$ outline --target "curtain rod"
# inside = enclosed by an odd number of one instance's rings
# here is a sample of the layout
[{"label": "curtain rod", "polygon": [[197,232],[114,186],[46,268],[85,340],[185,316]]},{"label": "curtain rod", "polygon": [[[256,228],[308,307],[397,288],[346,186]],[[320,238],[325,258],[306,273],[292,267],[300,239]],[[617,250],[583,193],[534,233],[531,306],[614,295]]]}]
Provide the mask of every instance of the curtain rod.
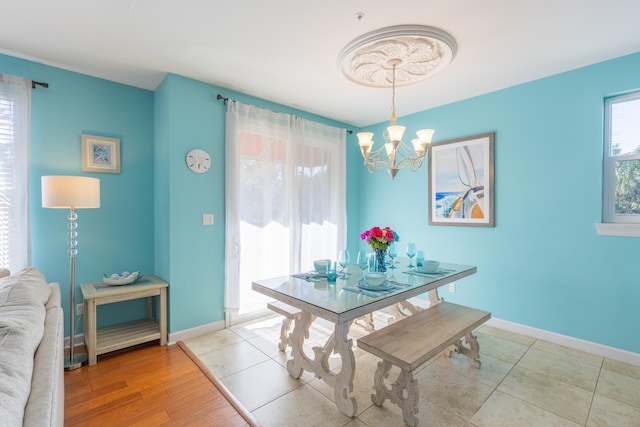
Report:
[{"label": "curtain rod", "polygon": [[45,82],[40,82],[31,80],[32,85],[32,89],[35,89],[36,87],[36,85],[41,86],[44,88],[48,88],[49,86],[49,84]]},{"label": "curtain rod", "polygon": [[[225,105],[226,105],[229,99],[228,97],[223,97],[221,94],[217,94],[216,100],[222,100],[224,104]],[[353,130],[347,130],[345,131],[349,134],[352,134],[353,132]]]}]

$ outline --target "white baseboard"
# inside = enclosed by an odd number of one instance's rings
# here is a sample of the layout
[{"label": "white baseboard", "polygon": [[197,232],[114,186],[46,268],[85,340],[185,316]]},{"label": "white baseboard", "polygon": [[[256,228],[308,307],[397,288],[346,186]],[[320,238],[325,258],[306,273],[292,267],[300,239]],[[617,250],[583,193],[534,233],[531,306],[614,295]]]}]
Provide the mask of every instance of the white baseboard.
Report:
[{"label": "white baseboard", "polygon": [[[74,347],[80,346],[84,345],[84,334],[76,334],[73,341],[74,343]],[[69,348],[69,337],[65,337],[64,340],[64,348],[67,349]]]},{"label": "white baseboard", "polygon": [[579,350],[636,366],[640,366],[640,354],[583,340],[528,326],[496,318],[492,318],[485,324],[498,328],[517,333],[556,344]]},{"label": "white baseboard", "polygon": [[168,344],[175,344],[176,342],[191,338],[220,330],[225,329],[225,320],[221,320],[215,322],[184,330],[173,333],[168,333]]},{"label": "white baseboard", "polygon": [[[598,355],[603,357],[637,366],[640,366],[640,354],[560,334],[496,318],[492,318],[485,324],[498,328],[550,342],[556,344]],[[174,344],[179,341],[217,331],[225,329],[225,320],[220,320],[215,322],[184,330],[168,334],[168,344]],[[81,334],[75,337],[74,341],[75,345],[80,345],[84,343],[84,336]],[[420,305],[425,306],[424,301],[416,301]],[[68,338],[65,338],[65,347],[68,347]]]}]

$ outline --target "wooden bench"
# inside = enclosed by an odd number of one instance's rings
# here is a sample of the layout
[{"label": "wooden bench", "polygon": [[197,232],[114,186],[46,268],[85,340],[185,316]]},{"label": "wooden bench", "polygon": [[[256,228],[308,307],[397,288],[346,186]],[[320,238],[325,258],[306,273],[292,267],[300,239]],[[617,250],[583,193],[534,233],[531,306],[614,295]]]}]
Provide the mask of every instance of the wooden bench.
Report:
[{"label": "wooden bench", "polygon": [[[411,427],[418,426],[418,394],[417,381],[413,377],[414,371],[436,355],[450,348],[449,355],[455,352],[465,354],[473,367],[480,368],[479,345],[476,337],[472,335],[472,331],[491,318],[491,313],[443,301],[430,308],[418,312],[370,334],[358,339],[358,347],[383,359],[378,364],[374,378],[374,389],[376,393],[370,396],[374,404],[380,407],[387,398],[402,409],[404,421]],[[384,383],[393,364],[402,370],[389,389]],[[465,347],[460,340],[464,337],[469,348]]]},{"label": "wooden bench", "polygon": [[267,308],[285,317],[282,324],[281,328],[280,341],[278,345],[280,351],[286,351],[287,345],[291,345],[290,329],[292,321],[300,317],[303,312],[299,309],[280,301],[272,301],[267,303]]}]

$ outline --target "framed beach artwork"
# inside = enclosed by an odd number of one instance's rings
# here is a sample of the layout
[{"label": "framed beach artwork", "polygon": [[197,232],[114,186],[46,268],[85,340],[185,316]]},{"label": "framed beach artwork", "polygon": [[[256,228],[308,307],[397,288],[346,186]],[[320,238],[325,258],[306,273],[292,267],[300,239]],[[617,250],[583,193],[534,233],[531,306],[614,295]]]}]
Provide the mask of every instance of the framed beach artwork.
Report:
[{"label": "framed beach artwork", "polygon": [[432,144],[429,155],[429,185],[428,190],[429,204],[429,225],[448,225],[490,227],[494,227],[494,132]]},{"label": "framed beach artwork", "polygon": [[81,134],[82,158],[82,170],[89,172],[120,173],[120,140],[116,138],[103,137]]}]

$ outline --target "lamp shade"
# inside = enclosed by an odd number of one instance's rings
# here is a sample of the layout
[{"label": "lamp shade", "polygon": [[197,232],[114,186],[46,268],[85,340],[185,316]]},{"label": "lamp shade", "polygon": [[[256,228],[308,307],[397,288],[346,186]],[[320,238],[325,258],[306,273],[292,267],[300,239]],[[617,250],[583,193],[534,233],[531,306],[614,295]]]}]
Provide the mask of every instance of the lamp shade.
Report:
[{"label": "lamp shade", "polygon": [[395,142],[396,141],[401,141],[405,130],[405,126],[394,125],[387,127],[388,136],[389,135],[390,140]]},{"label": "lamp shade", "polygon": [[95,178],[76,176],[41,176],[42,200],[42,207],[47,208],[100,208],[100,180]]},{"label": "lamp shade", "polygon": [[373,141],[372,141],[374,133],[370,132],[359,132],[361,133],[357,133],[358,140],[360,146],[369,146],[373,145]]}]

